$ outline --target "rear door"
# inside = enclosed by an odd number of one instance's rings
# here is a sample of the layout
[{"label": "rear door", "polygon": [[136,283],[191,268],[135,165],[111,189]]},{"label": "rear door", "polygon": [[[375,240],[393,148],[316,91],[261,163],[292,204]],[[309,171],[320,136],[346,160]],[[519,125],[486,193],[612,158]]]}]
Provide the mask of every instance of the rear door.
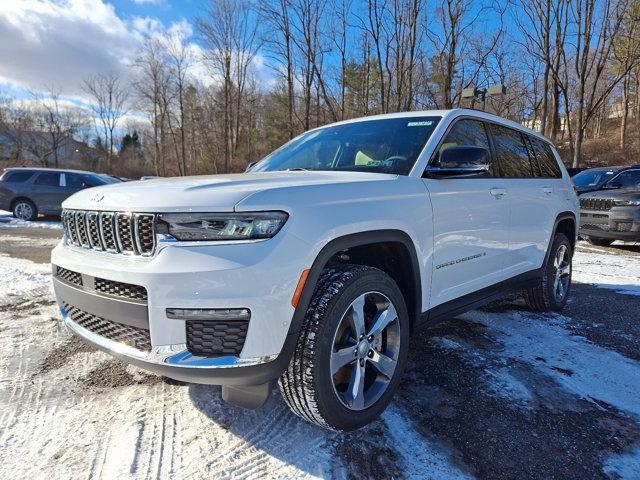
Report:
[{"label": "rear door", "polygon": [[45,214],[54,214],[60,212],[60,201],[59,197],[62,190],[61,183],[61,176],[60,172],[52,171],[44,171],[39,173],[33,182],[33,191],[31,196],[35,203],[39,212]]},{"label": "rear door", "polygon": [[[491,131],[497,158],[501,174],[509,184],[510,193],[509,244],[510,254],[505,266],[506,277],[512,277],[541,267],[552,232],[556,210],[561,203],[557,197],[562,194],[561,188],[561,175],[551,152],[551,165],[547,160],[547,150],[551,148],[543,141],[518,130],[492,123]],[[540,155],[542,161],[538,162],[536,152]],[[555,178],[556,170],[560,178]]]},{"label": "rear door", "polygon": [[[492,285],[504,279],[504,266],[508,252],[509,192],[507,181],[499,176],[494,163],[489,175],[479,177],[440,179],[428,178],[424,180],[432,202],[434,226],[433,268],[431,298],[431,307]],[[479,119],[463,118],[454,121],[430,163],[436,166],[440,154],[444,149],[454,146],[480,146],[491,150],[486,124]]]}]

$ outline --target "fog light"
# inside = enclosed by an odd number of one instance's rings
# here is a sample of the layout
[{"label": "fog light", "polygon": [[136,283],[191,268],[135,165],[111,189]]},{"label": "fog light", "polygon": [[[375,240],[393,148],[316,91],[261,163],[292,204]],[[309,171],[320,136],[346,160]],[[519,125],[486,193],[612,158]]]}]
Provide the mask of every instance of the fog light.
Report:
[{"label": "fog light", "polygon": [[190,320],[198,320],[205,321],[209,320],[213,321],[236,320],[241,320],[246,321],[250,319],[250,310],[245,308],[227,309],[194,309],[172,308],[166,308],[166,314],[169,319]]}]

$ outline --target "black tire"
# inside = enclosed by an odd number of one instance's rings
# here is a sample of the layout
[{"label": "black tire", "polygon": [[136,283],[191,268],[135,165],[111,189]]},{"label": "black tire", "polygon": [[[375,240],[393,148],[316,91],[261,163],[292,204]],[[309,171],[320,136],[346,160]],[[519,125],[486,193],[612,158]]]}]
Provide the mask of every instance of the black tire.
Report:
[{"label": "black tire", "polygon": [[609,246],[615,241],[611,239],[609,239],[599,238],[590,236],[586,236],[585,238],[588,243],[595,246],[600,246],[604,247]]},{"label": "black tire", "polygon": [[38,215],[37,207],[35,205],[31,200],[27,199],[19,199],[14,203],[13,208],[13,214],[14,218],[30,221],[32,221],[36,219]]},{"label": "black tire", "polygon": [[[524,299],[529,309],[540,312],[560,311],[566,304],[570,289],[572,268],[571,267],[573,252],[571,244],[566,236],[561,233],[556,233],[545,265],[544,265],[542,277],[538,286],[524,290]],[[566,276],[561,276],[562,279],[566,278],[567,282],[563,295],[559,298],[555,288],[555,279],[557,270],[555,261],[559,251],[564,248],[568,257],[568,264],[569,270]]]},{"label": "black tire", "polygon": [[[279,387],[285,401],[295,414],[322,427],[340,431],[350,431],[363,427],[379,416],[389,403],[397,388],[406,363],[410,324],[403,296],[395,282],[385,273],[372,267],[353,265],[327,267],[318,281],[310,304],[306,313],[294,354],[288,368],[279,379]],[[394,342],[399,338],[395,368],[392,375],[387,377],[386,390],[368,407],[358,410],[350,409],[343,403],[335,386],[335,377],[331,370],[331,363],[336,335],[353,302],[364,295],[377,295],[378,292],[388,299],[397,312],[397,324],[393,321],[394,328],[399,328],[399,334],[394,334]],[[372,375],[379,375],[378,370],[364,359],[355,360],[352,366],[347,365],[343,368],[357,368],[356,362],[367,365]]]}]

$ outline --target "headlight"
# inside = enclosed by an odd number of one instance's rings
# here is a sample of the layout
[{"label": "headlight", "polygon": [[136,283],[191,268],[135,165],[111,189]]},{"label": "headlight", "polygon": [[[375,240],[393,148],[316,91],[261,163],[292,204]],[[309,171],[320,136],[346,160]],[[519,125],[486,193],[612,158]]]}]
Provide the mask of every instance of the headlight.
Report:
[{"label": "headlight", "polygon": [[640,199],[636,199],[638,200],[615,200],[614,202],[616,206],[640,206]]},{"label": "headlight", "polygon": [[272,212],[238,213],[204,213],[182,214],[159,214],[158,233],[167,233],[182,241],[210,241],[263,239],[272,237],[282,228],[288,217],[288,213],[276,211]]}]

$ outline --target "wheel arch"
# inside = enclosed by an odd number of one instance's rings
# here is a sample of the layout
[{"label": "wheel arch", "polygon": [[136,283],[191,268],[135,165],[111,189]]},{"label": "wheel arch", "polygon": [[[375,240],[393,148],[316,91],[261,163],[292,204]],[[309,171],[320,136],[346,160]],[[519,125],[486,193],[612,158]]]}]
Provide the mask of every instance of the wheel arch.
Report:
[{"label": "wheel arch", "polygon": [[[422,293],[420,268],[414,243],[407,233],[400,230],[378,230],[355,233],[336,238],[327,243],[316,256],[309,273],[293,317],[289,333],[297,335],[312,297],[318,280],[324,268],[342,254],[349,256],[347,263],[353,263],[371,266],[378,268],[391,276],[398,285],[405,299],[412,327],[418,322],[422,307]],[[367,253],[373,252],[386,253],[375,258],[366,259]],[[394,267],[388,264],[395,262]],[[409,272],[404,271],[408,268]]]},{"label": "wheel arch", "polygon": [[577,242],[578,231],[575,213],[568,210],[557,215],[554,225],[551,237],[550,238],[543,265],[547,263],[556,233],[560,232],[565,234],[569,240],[572,250],[575,251],[575,246]]},{"label": "wheel arch", "polygon": [[12,199],[10,203],[10,208],[12,212],[18,202],[22,200],[25,200],[29,202],[34,205],[37,210],[38,207],[36,203],[33,199],[32,199],[24,195],[19,195]]}]

